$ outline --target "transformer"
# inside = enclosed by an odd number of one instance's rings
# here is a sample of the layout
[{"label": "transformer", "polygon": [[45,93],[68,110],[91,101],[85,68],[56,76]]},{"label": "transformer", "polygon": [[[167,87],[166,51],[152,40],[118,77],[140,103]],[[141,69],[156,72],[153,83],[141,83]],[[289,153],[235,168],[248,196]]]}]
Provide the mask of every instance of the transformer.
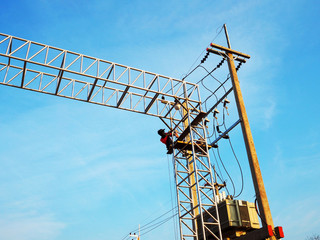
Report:
[{"label": "transformer", "polygon": [[[218,204],[218,209],[219,215],[222,234],[224,238],[229,238],[238,237],[245,234],[250,231],[261,228],[260,227],[258,216],[256,211],[255,204],[250,202],[239,200],[230,200],[226,199]],[[198,215],[197,218],[198,235],[200,240],[204,239],[203,238],[202,225],[201,227],[200,215]],[[203,212],[204,222],[214,222],[211,216],[207,212]],[[218,227],[214,225],[209,225],[209,228],[214,234],[219,235],[218,231]],[[208,212],[214,216],[216,215],[215,208],[209,208]],[[206,230],[206,236],[210,236],[209,232],[210,231]],[[207,239],[214,239],[212,236]]]}]

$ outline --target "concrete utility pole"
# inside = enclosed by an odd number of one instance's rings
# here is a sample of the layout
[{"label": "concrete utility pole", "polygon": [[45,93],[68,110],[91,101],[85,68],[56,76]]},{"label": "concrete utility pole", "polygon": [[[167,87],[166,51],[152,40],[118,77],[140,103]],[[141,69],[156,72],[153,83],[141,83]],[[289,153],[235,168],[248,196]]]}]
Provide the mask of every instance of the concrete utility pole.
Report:
[{"label": "concrete utility pole", "polygon": [[[262,220],[262,224],[264,228],[267,228],[267,225],[271,225],[273,230],[274,226],[270,209],[264,184],[256,152],[252,135],[249,124],[248,118],[246,112],[244,103],[236,70],[234,62],[234,58],[232,53],[229,39],[226,27],[226,25],[224,25],[225,34],[226,36],[229,49],[225,49],[227,55],[228,65],[232,82],[233,88],[239,116],[241,120],[241,126],[249,162],[253,181],[257,200]],[[277,239],[274,236],[269,238],[271,240]]]}]

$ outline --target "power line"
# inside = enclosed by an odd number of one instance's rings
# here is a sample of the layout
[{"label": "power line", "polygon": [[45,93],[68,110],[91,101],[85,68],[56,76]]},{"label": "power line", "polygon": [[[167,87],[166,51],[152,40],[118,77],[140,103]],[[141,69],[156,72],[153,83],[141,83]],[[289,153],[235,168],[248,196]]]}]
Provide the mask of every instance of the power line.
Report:
[{"label": "power line", "polygon": [[[199,59],[201,56],[206,50],[203,50],[201,53],[194,62],[191,66],[187,72],[189,74],[186,74],[186,76],[182,79],[184,79],[189,75],[190,75],[190,69],[192,69],[192,68]],[[222,26],[217,28],[216,31],[216,35],[211,41],[211,42],[215,42],[214,41],[220,34],[223,28],[223,24]],[[219,33],[217,30],[220,28]],[[208,44],[207,47],[211,45],[209,44]]]},{"label": "power line", "polygon": [[[215,93],[230,79],[230,76],[228,76],[225,81],[220,84],[216,89],[216,90],[212,92]],[[209,98],[211,98],[212,94],[209,96],[208,96],[204,102],[208,101]]]},{"label": "power line", "polygon": [[[241,188],[240,193],[233,197],[235,198],[238,197],[242,194],[244,186],[244,181],[242,168],[237,156],[232,145],[232,143],[230,137],[230,135],[228,141],[233,154],[239,167],[240,172],[241,176]],[[225,129],[226,130],[227,130],[225,122],[225,110],[223,107],[223,125]]]},{"label": "power line", "polygon": [[219,149],[217,149],[217,153],[221,163],[224,169],[230,180],[233,187],[234,192],[232,196],[236,195],[235,194],[235,186],[233,180],[230,175],[225,166],[221,158],[220,154]]},{"label": "power line", "polygon": [[[228,74],[226,80],[222,83],[217,79],[214,77],[214,79],[218,81],[220,84],[213,93],[215,93],[222,87],[223,87],[225,92],[226,92],[226,90],[224,86],[224,85],[230,78],[230,74]],[[212,72],[211,70],[209,73],[207,69],[208,74],[200,80],[197,83],[197,84],[202,81],[208,76],[211,75],[212,77],[214,76],[210,74],[217,69],[217,67],[212,70]],[[206,102],[210,99],[213,94],[212,94],[208,96],[205,101],[202,102],[205,104],[206,107]],[[240,62],[237,67],[236,70],[238,71],[240,68],[242,64],[242,62]],[[224,59],[218,64],[218,65],[223,63]],[[208,90],[207,87],[206,89]],[[212,92],[211,90],[210,92]],[[207,112],[207,109],[206,110]]]},{"label": "power line", "polygon": [[[223,86],[225,93],[226,91],[226,90],[224,86],[225,85],[222,85],[222,84],[217,78],[212,75],[212,72],[209,72],[204,66],[200,65],[200,67],[202,67],[210,76]],[[224,59],[223,60],[224,62]]]},{"label": "power line", "polygon": [[172,218],[178,214],[177,212],[176,214],[163,220],[161,221],[163,222],[159,222],[158,225],[154,224],[155,225],[157,225],[148,231],[140,235],[142,236],[159,227],[170,220]]},{"label": "power line", "polygon": [[[177,206],[172,205],[174,204],[173,201],[172,186],[171,180],[170,167],[169,156],[167,155],[168,168],[169,180],[170,188],[171,202],[172,212],[175,210],[173,209]],[[174,231],[175,239],[177,240],[177,228],[176,223],[173,218]]]}]

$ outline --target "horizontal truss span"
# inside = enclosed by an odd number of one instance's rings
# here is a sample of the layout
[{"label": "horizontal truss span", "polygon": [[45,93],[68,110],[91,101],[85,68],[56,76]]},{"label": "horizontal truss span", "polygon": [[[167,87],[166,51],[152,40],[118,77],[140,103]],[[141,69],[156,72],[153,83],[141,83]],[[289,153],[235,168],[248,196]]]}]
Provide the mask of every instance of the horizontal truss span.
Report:
[{"label": "horizontal truss span", "polygon": [[[168,114],[168,108],[172,107],[170,103],[178,101],[182,103],[187,99],[195,106],[199,107],[200,103],[200,99],[198,85],[180,80],[100,59],[46,45],[0,33],[0,84],[16,87],[58,96],[131,111],[164,118],[169,119],[176,115],[175,113]],[[166,103],[161,102],[163,96],[167,99]],[[187,89],[187,93],[183,92]]]}]

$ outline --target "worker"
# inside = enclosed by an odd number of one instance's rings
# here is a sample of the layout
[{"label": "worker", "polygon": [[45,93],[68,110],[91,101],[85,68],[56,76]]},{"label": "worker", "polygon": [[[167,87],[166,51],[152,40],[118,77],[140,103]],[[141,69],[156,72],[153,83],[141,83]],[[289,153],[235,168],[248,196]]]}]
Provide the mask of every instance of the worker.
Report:
[{"label": "worker", "polygon": [[[165,130],[166,129],[160,129],[159,131],[158,129],[158,133],[161,137],[160,141],[166,145],[167,150],[167,154],[172,154],[173,152],[173,145],[172,138],[173,134],[172,131],[166,133]],[[175,132],[174,132],[176,137],[178,137],[178,134]]]}]

